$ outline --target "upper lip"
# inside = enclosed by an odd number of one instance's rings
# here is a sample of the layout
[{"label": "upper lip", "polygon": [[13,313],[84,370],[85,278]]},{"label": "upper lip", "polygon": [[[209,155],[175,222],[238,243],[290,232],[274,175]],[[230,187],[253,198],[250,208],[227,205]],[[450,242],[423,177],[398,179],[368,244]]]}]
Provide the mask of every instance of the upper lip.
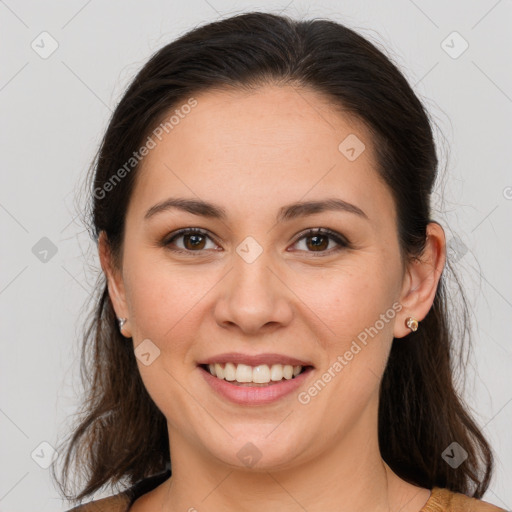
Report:
[{"label": "upper lip", "polygon": [[280,354],[270,353],[251,355],[239,353],[223,353],[203,359],[198,362],[198,365],[204,365],[218,363],[222,364],[230,362],[236,364],[245,364],[251,366],[256,366],[265,364],[270,366],[274,364],[279,364],[297,366],[312,366],[310,362],[302,360],[292,357]]}]

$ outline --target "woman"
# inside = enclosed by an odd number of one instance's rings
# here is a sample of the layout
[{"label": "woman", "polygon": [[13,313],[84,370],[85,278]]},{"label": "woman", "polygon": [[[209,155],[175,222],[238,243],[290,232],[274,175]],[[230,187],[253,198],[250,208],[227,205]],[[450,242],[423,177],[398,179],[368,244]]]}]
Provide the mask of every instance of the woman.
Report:
[{"label": "woman", "polygon": [[272,14],[248,13],[199,27],[158,51],[134,79],[113,115],[98,154],[93,182],[92,226],[105,279],[99,282],[97,310],[84,340],[92,343],[94,370],[84,414],[70,442],[64,468],[67,474],[72,458],[87,483],[74,498],[77,503],[107,484],[124,481],[130,487],[114,496],[82,506],[79,510],[145,511],[374,510],[427,511],[500,509],[479,500],[489,486],[492,470],[491,449],[454,389],[451,370],[454,312],[447,310],[444,283],[446,244],[442,226],[431,219],[430,197],[436,177],[437,159],[430,123],[424,108],[398,69],[374,45],[344,26],[324,19],[298,22]]}]

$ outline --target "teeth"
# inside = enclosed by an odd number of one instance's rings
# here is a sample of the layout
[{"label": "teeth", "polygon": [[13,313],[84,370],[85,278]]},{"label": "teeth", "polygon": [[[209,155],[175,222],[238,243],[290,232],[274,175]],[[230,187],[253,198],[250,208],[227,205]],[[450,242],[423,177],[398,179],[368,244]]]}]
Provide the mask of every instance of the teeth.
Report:
[{"label": "teeth", "polygon": [[289,380],[300,374],[303,368],[301,365],[297,366],[277,364],[270,366],[264,364],[254,367],[243,364],[236,365],[232,363],[221,364],[216,363],[207,365],[210,373],[220,379],[242,383],[257,383],[262,384],[280,381],[284,379]]},{"label": "teeth", "polygon": [[252,381],[255,383],[269,383],[270,379],[271,372],[268,365],[259,365],[259,366],[252,368]]},{"label": "teeth", "polygon": [[236,370],[236,375],[235,379],[237,382],[246,383],[252,382],[252,367],[247,365],[242,364],[238,364]]},{"label": "teeth", "polygon": [[224,379],[228,381],[234,381],[236,378],[236,368],[234,364],[230,363],[226,363],[224,367]]},{"label": "teeth", "polygon": [[272,365],[270,372],[272,381],[279,381],[283,379],[283,365],[279,364],[274,364],[276,365]]},{"label": "teeth", "polygon": [[212,373],[211,369],[212,365],[209,365],[210,371],[213,375],[218,377],[219,378],[223,379],[224,377],[224,370],[221,365],[217,363],[217,364],[214,365],[214,369],[215,373]]}]

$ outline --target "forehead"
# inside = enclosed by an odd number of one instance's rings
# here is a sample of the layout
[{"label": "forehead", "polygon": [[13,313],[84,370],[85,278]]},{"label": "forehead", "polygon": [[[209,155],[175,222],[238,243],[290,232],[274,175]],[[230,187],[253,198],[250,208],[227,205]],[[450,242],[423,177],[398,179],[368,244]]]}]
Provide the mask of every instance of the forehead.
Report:
[{"label": "forehead", "polygon": [[187,160],[200,159],[206,154],[227,158],[241,156],[245,159],[251,158],[264,162],[265,157],[273,160],[277,158],[293,161],[294,155],[313,154],[318,150],[332,152],[338,157],[340,137],[351,134],[356,134],[367,143],[371,142],[362,122],[348,112],[340,113],[341,107],[335,105],[321,94],[308,88],[289,86],[264,86],[252,91],[233,89],[209,91],[195,97],[197,105],[172,128],[176,154],[183,150],[190,150],[191,146],[203,150],[192,154],[188,151]]},{"label": "forehead", "polygon": [[[293,86],[266,86],[250,92],[239,90],[214,90],[194,96],[197,105],[180,116],[178,122],[158,139],[154,138],[156,145],[142,161],[133,198],[137,205],[150,205],[169,196],[184,195],[188,197],[215,198],[217,202],[229,203],[241,215],[246,203],[276,206],[304,198],[310,200],[335,195],[364,203],[377,214],[379,208],[392,208],[389,192],[376,171],[373,143],[364,125],[352,115],[343,112],[319,92]],[[175,105],[168,117],[181,106]]]}]

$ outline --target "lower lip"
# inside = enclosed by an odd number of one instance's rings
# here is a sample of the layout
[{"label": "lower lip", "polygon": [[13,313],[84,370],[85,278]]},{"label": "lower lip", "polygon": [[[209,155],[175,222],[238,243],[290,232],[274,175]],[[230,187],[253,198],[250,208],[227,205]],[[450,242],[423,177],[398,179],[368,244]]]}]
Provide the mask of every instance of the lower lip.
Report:
[{"label": "lower lip", "polygon": [[201,367],[198,367],[207,383],[219,394],[230,401],[240,405],[260,405],[272,403],[295,391],[301,386],[312,370],[313,368],[309,367],[295,378],[281,381],[264,386],[257,386],[237,385],[225,380],[215,377],[208,371]]}]

